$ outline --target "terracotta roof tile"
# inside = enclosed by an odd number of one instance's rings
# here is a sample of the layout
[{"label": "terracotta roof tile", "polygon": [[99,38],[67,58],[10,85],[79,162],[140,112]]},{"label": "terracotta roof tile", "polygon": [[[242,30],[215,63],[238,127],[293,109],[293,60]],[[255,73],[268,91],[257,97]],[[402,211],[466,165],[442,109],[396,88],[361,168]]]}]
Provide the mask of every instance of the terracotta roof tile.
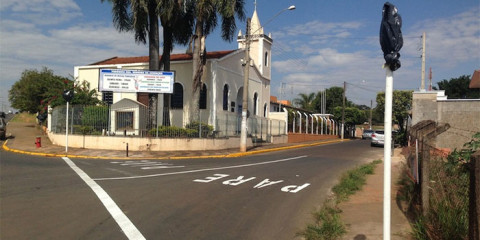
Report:
[{"label": "terracotta roof tile", "polygon": [[475,70],[473,75],[472,76],[471,81],[469,85],[469,88],[480,88],[480,70]]},{"label": "terracotta roof tile", "polygon": [[[119,64],[142,63],[148,63],[149,61],[149,57],[147,56],[141,56],[137,57],[114,57],[97,62],[90,64],[91,65],[107,65]],[[227,50],[225,51],[221,51],[207,52],[207,59],[214,59],[223,57],[235,51],[233,50]],[[191,60],[193,55],[189,54],[172,54],[170,60],[173,61]]]}]

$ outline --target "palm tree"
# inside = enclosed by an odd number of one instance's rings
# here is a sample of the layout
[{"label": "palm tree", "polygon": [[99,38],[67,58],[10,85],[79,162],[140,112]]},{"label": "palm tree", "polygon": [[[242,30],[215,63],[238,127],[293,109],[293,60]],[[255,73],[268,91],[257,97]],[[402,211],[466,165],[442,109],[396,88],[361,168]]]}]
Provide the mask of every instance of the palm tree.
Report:
[{"label": "palm tree", "polygon": [[157,9],[163,30],[163,49],[162,58],[160,64],[160,68],[162,68],[166,71],[170,71],[170,55],[173,49],[175,43],[183,45],[188,44],[192,36],[194,15],[193,14],[193,7],[189,6],[190,2],[185,2],[182,0],[161,0],[158,2]]},{"label": "palm tree", "polygon": [[133,31],[135,34],[135,42],[146,44],[147,39],[148,37],[149,51],[149,70],[160,70],[159,59],[159,25],[157,9],[158,0],[101,0],[101,2],[107,1],[112,3],[112,8],[113,22],[116,29],[121,32],[124,31]]},{"label": "palm tree", "polygon": [[206,57],[205,38],[214,30],[217,25],[217,17],[221,17],[222,24],[221,28],[222,32],[222,39],[228,41],[232,41],[236,31],[235,16],[237,16],[242,21],[245,19],[244,0],[190,0],[190,5],[193,9],[194,17],[195,15],[193,42],[193,63],[192,92],[192,99],[189,106],[190,120],[193,121],[198,120],[199,112],[199,108],[198,104],[199,98],[199,92],[198,90],[202,84],[202,76],[205,69]]},{"label": "palm tree", "polygon": [[296,98],[293,100],[295,105],[296,105],[301,108],[307,110],[313,110],[313,102],[315,99],[315,94],[313,93],[307,94],[309,95],[302,93],[299,94],[300,98]]},{"label": "palm tree", "polygon": [[[145,44],[148,36],[149,52],[149,70],[157,71],[163,68],[166,71],[170,71],[170,54],[173,50],[174,42],[182,44],[187,44],[192,33],[193,14],[191,12],[190,8],[186,8],[182,0],[106,0],[112,3],[113,22],[118,31],[133,31],[135,34],[135,42]],[[157,94],[149,94],[149,110],[151,119],[156,119]],[[159,17],[163,28],[163,51],[161,63],[159,57]],[[169,102],[169,95],[164,95],[166,102]],[[166,125],[170,125],[167,121]]]}]

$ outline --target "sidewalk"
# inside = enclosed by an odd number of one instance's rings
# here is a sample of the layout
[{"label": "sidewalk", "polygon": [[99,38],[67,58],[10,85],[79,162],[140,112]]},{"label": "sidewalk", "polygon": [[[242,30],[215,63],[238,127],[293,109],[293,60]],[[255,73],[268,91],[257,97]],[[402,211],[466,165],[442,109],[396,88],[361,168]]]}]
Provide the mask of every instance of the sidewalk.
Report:
[{"label": "sidewalk", "polygon": [[[78,158],[133,159],[149,158],[160,159],[171,159],[212,157],[235,157],[255,154],[272,151],[285,150],[291,148],[297,148],[311,146],[334,141],[343,141],[334,136],[330,139],[309,142],[297,143],[273,144],[268,144],[248,149],[247,153],[240,153],[238,148],[221,150],[205,151],[129,151],[127,156],[126,150],[106,150],[74,148],[69,147],[67,154],[65,146],[61,146],[53,145],[46,135],[39,126],[31,123],[26,123],[10,122],[7,127],[7,140],[3,147],[6,150],[19,153],[56,157],[69,156],[67,157]],[[37,148],[35,142],[37,137],[41,137],[41,147]]]},{"label": "sidewalk", "polygon": [[[339,204],[339,207],[342,211],[342,219],[347,227],[347,234],[342,238],[347,240],[383,239],[383,188],[384,166],[383,162],[378,164],[373,175],[368,175],[366,183],[361,190],[350,197],[348,201]],[[390,225],[391,239],[403,240],[404,239],[410,239],[411,227],[402,207],[396,200],[398,188],[396,184],[399,177],[402,172],[402,166],[406,161],[403,155],[401,155],[401,148],[396,148],[392,158],[391,203],[391,223]]]}]

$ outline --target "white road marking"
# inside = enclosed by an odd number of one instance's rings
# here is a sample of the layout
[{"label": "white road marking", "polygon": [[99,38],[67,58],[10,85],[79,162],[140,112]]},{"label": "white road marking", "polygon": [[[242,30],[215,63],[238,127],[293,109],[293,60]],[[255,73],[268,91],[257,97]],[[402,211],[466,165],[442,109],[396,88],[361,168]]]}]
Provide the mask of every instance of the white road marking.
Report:
[{"label": "white road marking", "polygon": [[106,191],[105,191],[92,179],[82,170],[73,163],[70,159],[66,157],[61,157],[80,177],[94,192],[120,227],[126,236],[131,240],[144,240],[145,238],[118,206],[111,198]]},{"label": "white road marking", "polygon": [[146,178],[163,176],[172,175],[184,174],[202,172],[209,171],[213,171],[227,169],[239,168],[255,166],[275,163],[289,161],[307,157],[305,154],[304,156],[300,156],[289,158],[277,160],[262,162],[247,164],[237,165],[233,166],[221,167],[213,168],[201,169],[185,171],[176,172],[164,173],[157,174],[145,175],[126,177],[122,177],[102,178],[98,178],[92,179],[96,181],[111,180],[122,180],[131,179]]},{"label": "white road marking", "polygon": [[158,166],[154,165],[152,165],[148,167],[144,167],[140,168],[143,170],[154,169],[160,169],[175,168],[182,168],[185,166],[168,166],[162,165]]}]

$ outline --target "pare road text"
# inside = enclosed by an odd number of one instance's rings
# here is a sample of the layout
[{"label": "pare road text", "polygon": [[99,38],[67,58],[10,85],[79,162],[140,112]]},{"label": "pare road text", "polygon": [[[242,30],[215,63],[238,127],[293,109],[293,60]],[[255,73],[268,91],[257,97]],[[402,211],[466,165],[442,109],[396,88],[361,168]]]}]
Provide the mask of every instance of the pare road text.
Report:
[{"label": "pare road text", "polygon": [[[213,174],[213,176],[209,176],[203,179],[196,179],[192,181],[202,183],[208,183],[222,179],[223,185],[236,186],[249,182],[257,178],[255,177],[245,178],[244,176],[240,176],[232,179],[226,179],[231,175],[223,174]],[[306,183],[302,185],[286,185],[288,186],[281,185],[279,186],[283,186],[279,189],[283,192],[292,193],[296,193],[304,189],[310,185],[310,183]],[[272,181],[269,179],[264,179],[252,187],[258,189],[275,185],[276,185],[281,183],[285,181],[281,180]]]}]

